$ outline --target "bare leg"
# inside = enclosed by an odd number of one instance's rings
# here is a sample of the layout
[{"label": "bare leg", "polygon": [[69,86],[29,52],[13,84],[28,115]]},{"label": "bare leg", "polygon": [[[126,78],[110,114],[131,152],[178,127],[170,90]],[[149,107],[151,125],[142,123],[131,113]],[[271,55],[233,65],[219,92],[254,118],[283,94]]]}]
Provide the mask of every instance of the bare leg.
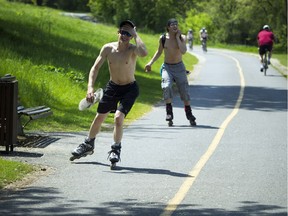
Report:
[{"label": "bare leg", "polygon": [[91,124],[88,136],[84,141],[84,142],[80,144],[77,148],[72,151],[72,155],[74,155],[69,159],[72,161],[76,159],[78,159],[89,154],[93,154],[94,147],[94,143],[96,136],[99,132],[101,128],[101,126],[104,121],[109,113],[103,114],[101,114],[97,113],[92,123]]},{"label": "bare leg", "polygon": [[260,55],[260,63],[262,66],[263,62],[263,55]]},{"label": "bare leg", "polygon": [[270,52],[268,52],[268,64],[270,64],[270,60],[272,56],[272,51]]},{"label": "bare leg", "polygon": [[90,127],[88,138],[95,138],[96,136],[100,131],[102,123],[104,122],[109,113],[103,114],[97,113]]},{"label": "bare leg", "polygon": [[114,117],[114,122],[115,124],[113,133],[114,137],[114,142],[117,143],[121,143],[121,142],[123,135],[123,125],[125,117],[125,114],[117,110]]}]

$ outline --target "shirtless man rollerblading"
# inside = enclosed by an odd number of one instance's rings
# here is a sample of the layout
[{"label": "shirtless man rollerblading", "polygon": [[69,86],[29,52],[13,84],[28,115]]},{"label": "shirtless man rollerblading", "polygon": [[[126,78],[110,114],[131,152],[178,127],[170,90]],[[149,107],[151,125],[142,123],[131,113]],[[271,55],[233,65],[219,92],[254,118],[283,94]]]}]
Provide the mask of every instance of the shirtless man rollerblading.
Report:
[{"label": "shirtless man rollerblading", "polygon": [[189,86],[186,71],[185,65],[183,64],[182,57],[187,51],[186,42],[186,36],[182,34],[178,27],[178,23],[176,19],[173,18],[168,20],[166,28],[167,32],[159,38],[159,44],[158,49],[155,53],[151,60],[146,64],[145,69],[147,72],[151,71],[152,64],[159,58],[164,50],[164,63],[162,64],[161,71],[162,80],[161,85],[163,92],[163,97],[166,103],[166,120],[169,126],[173,126],[173,110],[172,103],[173,93],[172,84],[175,82],[179,91],[181,99],[184,104],[184,108],[186,116],[189,121],[191,126],[196,126],[196,118],[193,116],[192,111],[190,104]]},{"label": "shirtless man rollerblading", "polygon": [[[120,23],[118,31],[118,41],[105,44],[102,48],[95,62],[90,71],[89,76],[86,98],[88,102],[93,102],[94,98],[94,84],[100,69],[104,62],[107,60],[110,74],[110,79],[104,90],[103,96],[99,102],[96,115],[92,123],[87,137],[83,143],[79,145],[76,149],[72,151],[72,155],[77,158],[80,158],[94,151],[94,142],[97,135],[100,131],[102,124],[110,112],[115,112],[114,117],[114,126],[113,137],[114,141],[108,157],[111,162],[111,169],[119,161],[120,157],[121,142],[123,134],[123,124],[125,118],[131,109],[135,101],[139,94],[139,88],[135,78],[135,70],[137,57],[143,57],[147,55],[147,51],[145,45],[139,36],[136,31],[136,27],[133,22],[129,20],[126,20]],[[135,45],[129,42],[134,38]]]}]

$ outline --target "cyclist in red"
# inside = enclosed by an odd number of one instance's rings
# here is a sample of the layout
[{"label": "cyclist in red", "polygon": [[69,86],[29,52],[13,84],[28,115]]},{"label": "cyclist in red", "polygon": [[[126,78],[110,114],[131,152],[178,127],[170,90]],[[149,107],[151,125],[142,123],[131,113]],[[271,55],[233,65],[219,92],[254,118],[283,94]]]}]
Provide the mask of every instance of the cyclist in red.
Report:
[{"label": "cyclist in red", "polygon": [[265,53],[265,49],[267,49],[269,51],[268,56],[268,64],[270,64],[270,61],[272,54],[273,43],[275,39],[273,32],[271,31],[269,26],[268,25],[264,25],[262,30],[258,33],[257,39],[259,48],[259,52],[261,65],[260,71],[263,72],[263,56]]}]

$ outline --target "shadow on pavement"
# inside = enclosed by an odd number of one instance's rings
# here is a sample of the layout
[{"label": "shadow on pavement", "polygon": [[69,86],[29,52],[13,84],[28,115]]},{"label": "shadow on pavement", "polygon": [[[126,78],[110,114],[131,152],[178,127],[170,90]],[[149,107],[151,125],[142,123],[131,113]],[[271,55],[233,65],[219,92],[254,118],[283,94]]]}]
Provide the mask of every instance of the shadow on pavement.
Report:
[{"label": "shadow on pavement", "polygon": [[[205,85],[190,85],[190,92],[192,109],[204,110],[216,108],[224,108],[233,109],[237,101],[240,89],[240,86],[227,86]],[[266,87],[246,86],[244,90],[244,96],[241,105],[240,109],[266,111],[264,112],[281,111],[287,112],[287,89],[278,89]],[[173,106],[179,107],[183,107],[183,103],[179,97],[175,97],[174,100]]]},{"label": "shadow on pavement", "polygon": [[[154,216],[159,216],[167,205],[162,202],[142,202],[137,199],[125,199],[117,201],[105,202],[101,203],[101,207],[90,207],[94,205],[87,207],[84,204],[89,201],[70,198],[67,202],[60,192],[57,189],[49,187],[29,187],[16,192],[7,190],[0,193],[0,204],[1,202],[0,214],[8,216],[13,215],[24,215],[28,216],[49,215],[57,215],[66,216],[81,215],[92,216],[99,215],[103,216],[114,215],[126,215],[141,216],[145,215]],[[173,213],[174,216],[179,215],[214,216],[252,216],[256,215],[271,216],[286,216],[287,212],[285,208],[275,205],[268,205],[250,201],[240,201],[235,209],[231,210],[220,208],[201,208],[201,206],[197,204],[182,204],[178,206],[179,210]],[[90,205],[94,200],[89,200]],[[44,203],[47,207],[42,207]]]},{"label": "shadow on pavement", "polygon": [[6,151],[0,151],[0,155],[2,156],[9,157],[22,157],[31,158],[29,157],[34,158],[39,158],[43,156],[45,154],[39,153],[35,153],[31,152],[17,151],[19,150],[7,153]]},{"label": "shadow on pavement", "polygon": [[[131,172],[136,173],[155,174],[166,175],[177,177],[194,177],[187,174],[177,173],[178,172],[173,172],[169,170],[162,169],[144,168],[127,167],[119,166],[117,164],[116,169],[110,172],[114,173],[122,174],[133,173]],[[73,164],[90,164],[99,166],[99,165],[107,167],[111,166],[110,165],[101,163],[99,162],[73,162]],[[114,172],[116,171],[122,171],[120,172]]]}]

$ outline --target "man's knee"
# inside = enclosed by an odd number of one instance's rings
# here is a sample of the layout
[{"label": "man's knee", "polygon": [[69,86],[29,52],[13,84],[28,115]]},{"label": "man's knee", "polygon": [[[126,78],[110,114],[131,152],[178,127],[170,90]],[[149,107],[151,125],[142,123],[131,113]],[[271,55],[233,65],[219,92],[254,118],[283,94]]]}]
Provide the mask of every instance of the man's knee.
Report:
[{"label": "man's knee", "polygon": [[124,121],[125,116],[124,113],[123,113],[119,111],[118,110],[115,114],[114,118],[115,126],[122,126]]},{"label": "man's knee", "polygon": [[99,124],[103,123],[107,116],[107,114],[103,114],[97,113],[97,114],[94,119],[93,124],[94,124],[101,123]]}]

